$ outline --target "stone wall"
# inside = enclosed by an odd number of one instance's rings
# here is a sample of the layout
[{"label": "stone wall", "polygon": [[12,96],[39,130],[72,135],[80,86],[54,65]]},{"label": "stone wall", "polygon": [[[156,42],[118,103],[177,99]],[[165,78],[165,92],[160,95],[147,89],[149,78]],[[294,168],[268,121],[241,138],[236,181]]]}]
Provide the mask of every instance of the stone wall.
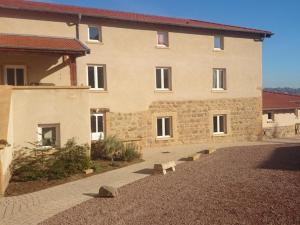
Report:
[{"label": "stone wall", "polygon": [[264,133],[264,138],[276,138],[291,137],[295,136],[295,125],[291,125],[293,126],[277,126],[265,128],[263,129]]},{"label": "stone wall", "polygon": [[[241,98],[237,99],[225,99],[194,101],[160,101],[154,102],[149,106],[149,110],[144,112],[130,113],[118,113],[110,112],[107,119],[108,127],[108,135],[116,135],[123,139],[132,139],[141,138],[144,146],[149,147],[186,144],[225,142],[232,142],[253,141],[261,139],[262,135],[262,116],[261,118],[262,107],[260,98]],[[173,132],[172,138],[163,140],[156,139],[156,116],[172,116]],[[213,136],[212,124],[214,114],[227,114],[227,134],[220,136]]]}]

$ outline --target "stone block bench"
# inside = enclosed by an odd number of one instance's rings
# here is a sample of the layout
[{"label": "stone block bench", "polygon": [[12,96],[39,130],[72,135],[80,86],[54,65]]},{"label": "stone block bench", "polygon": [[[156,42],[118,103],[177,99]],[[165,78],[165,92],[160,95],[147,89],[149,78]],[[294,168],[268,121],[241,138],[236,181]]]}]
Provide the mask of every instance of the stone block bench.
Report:
[{"label": "stone block bench", "polygon": [[175,167],[176,165],[175,161],[169,161],[169,162],[157,164],[154,164],[154,174],[161,174],[165,175],[167,170],[172,170],[173,172],[175,171]]}]

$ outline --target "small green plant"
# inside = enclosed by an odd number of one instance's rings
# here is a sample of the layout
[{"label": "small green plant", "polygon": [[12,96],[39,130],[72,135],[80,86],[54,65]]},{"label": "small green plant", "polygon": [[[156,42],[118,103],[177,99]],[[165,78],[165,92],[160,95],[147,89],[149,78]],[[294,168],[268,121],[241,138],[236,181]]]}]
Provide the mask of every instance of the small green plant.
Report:
[{"label": "small green plant", "polygon": [[130,162],[136,159],[140,159],[141,157],[141,153],[137,150],[137,146],[133,144],[129,144],[127,145],[126,145],[122,152],[121,156],[121,160]]}]

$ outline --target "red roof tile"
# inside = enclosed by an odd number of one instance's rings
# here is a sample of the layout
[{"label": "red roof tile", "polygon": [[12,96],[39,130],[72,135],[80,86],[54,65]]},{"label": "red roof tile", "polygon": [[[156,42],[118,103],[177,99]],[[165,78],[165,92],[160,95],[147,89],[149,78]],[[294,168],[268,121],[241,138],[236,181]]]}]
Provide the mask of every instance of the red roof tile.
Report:
[{"label": "red roof tile", "polygon": [[75,39],[67,38],[45,37],[38,36],[18,35],[4,34],[0,34],[0,49],[11,50],[34,51],[52,52],[61,53],[75,54],[84,55],[90,50],[79,41]]},{"label": "red roof tile", "polygon": [[253,34],[257,34],[269,37],[272,35],[272,32],[261,30],[249,28],[221,24],[196,20],[179,18],[149,15],[133,13],[100,9],[83,7],[73,6],[58,4],[39,2],[19,0],[0,0],[0,8],[9,8],[14,9],[35,11],[50,12],[66,14],[80,14],[83,16],[87,16],[105,18],[137,22],[157,24],[173,25],[176,26],[197,28],[204,29],[220,30],[225,31],[243,32]]},{"label": "red roof tile", "polygon": [[267,91],[263,91],[263,110],[269,110],[274,109],[272,110],[279,109],[293,109],[300,108],[300,96],[298,95],[294,95],[290,94],[273,92]]}]

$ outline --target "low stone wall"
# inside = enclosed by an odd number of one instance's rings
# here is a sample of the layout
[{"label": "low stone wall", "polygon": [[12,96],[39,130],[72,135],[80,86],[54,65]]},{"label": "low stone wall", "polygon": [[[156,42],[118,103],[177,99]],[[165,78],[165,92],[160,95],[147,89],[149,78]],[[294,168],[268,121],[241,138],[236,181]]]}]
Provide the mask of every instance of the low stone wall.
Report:
[{"label": "low stone wall", "polygon": [[[163,101],[153,102],[149,107],[148,111],[132,113],[116,113],[112,112],[108,113],[107,123],[108,127],[108,135],[116,135],[123,139],[137,138],[141,138],[144,146],[149,147],[173,145],[185,144],[230,142],[255,141],[262,138],[262,116],[261,118],[262,107],[260,98],[240,98],[238,99],[225,99],[194,101]],[[172,138],[165,140],[160,140],[156,139],[156,118],[159,116],[172,116],[173,132]],[[214,114],[227,114],[228,134],[220,136],[213,136],[213,128],[212,126]]]},{"label": "low stone wall", "polygon": [[13,159],[13,152],[12,147],[10,147],[0,146],[0,196],[4,194],[5,190],[8,185],[10,178],[10,165]]},{"label": "low stone wall", "polygon": [[295,126],[275,126],[273,127],[264,128],[263,130],[264,132],[264,138],[279,138],[288,137],[292,137],[296,135],[295,132]]}]

